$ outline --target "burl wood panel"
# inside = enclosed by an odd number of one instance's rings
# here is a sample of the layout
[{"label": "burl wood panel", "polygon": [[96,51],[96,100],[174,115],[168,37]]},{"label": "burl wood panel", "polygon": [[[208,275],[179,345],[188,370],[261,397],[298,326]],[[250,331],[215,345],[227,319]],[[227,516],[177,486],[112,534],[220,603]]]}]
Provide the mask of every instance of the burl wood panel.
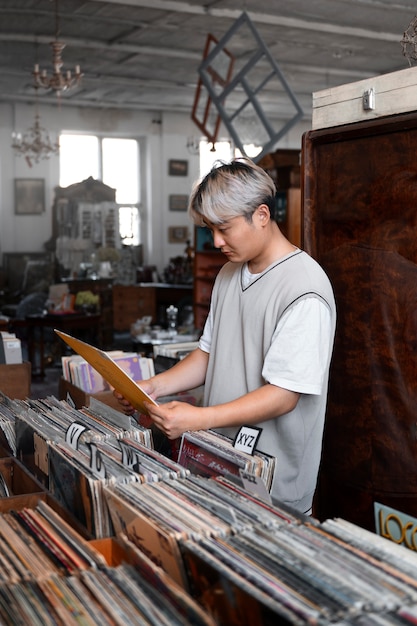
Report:
[{"label": "burl wood panel", "polygon": [[338,313],[338,321],[330,378],[322,463],[315,503],[315,515],[320,518],[341,517],[374,531],[373,502],[378,501],[417,517],[417,159],[417,115],[413,113],[324,131],[310,131],[303,139],[304,185],[304,248],[318,259],[329,275],[334,288]]}]

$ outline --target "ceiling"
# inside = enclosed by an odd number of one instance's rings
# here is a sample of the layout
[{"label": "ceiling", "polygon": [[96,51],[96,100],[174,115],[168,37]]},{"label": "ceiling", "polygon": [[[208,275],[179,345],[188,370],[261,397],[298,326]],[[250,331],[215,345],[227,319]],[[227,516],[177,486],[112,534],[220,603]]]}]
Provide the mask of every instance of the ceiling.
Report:
[{"label": "ceiling", "polygon": [[[219,42],[241,18],[243,11],[284,78],[285,86],[278,81],[267,83],[258,91],[258,103],[266,117],[292,118],[295,102],[305,120],[311,116],[311,94],[316,91],[409,67],[401,46],[402,35],[416,15],[417,8],[414,0],[90,0],[59,0],[57,13],[55,0],[0,0],[0,102],[29,102],[34,100],[36,90],[39,102],[56,103],[56,93],[52,90],[34,89],[32,72],[35,61],[50,73],[52,69],[52,53],[50,42],[54,40],[58,13],[59,37],[66,45],[62,55],[64,73],[79,64],[83,73],[81,85],[61,94],[61,106],[80,106],[159,111],[192,112],[206,40],[209,33]],[[244,27],[228,39],[225,46],[239,68],[260,45],[246,23]],[[261,77],[268,64],[261,60],[254,73]],[[208,93],[203,85],[203,102]],[[230,99],[240,90],[237,86]]]}]

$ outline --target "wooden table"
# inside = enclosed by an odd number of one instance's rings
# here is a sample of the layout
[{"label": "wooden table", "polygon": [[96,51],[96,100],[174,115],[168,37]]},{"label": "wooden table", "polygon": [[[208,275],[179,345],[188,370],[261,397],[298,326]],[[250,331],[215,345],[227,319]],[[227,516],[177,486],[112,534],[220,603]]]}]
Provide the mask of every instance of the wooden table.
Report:
[{"label": "wooden table", "polygon": [[[45,374],[45,356],[44,351],[45,347],[44,332],[45,328],[57,329],[81,339],[85,340],[96,345],[101,314],[75,313],[60,314],[30,315],[25,318],[25,323],[28,333],[28,358],[32,365],[32,375],[38,375],[43,377]],[[36,358],[36,348],[38,344],[39,350],[39,367],[37,367]],[[57,340],[62,344],[61,349],[63,355],[67,346],[57,337]]]}]

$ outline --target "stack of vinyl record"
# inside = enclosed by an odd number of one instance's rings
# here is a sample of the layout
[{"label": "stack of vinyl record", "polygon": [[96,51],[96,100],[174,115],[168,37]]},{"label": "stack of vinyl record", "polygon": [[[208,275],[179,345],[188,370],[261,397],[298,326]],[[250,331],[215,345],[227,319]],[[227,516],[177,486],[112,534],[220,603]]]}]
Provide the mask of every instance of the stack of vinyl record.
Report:
[{"label": "stack of vinyl record", "polygon": [[215,626],[215,622],[159,568],[125,538],[121,537],[117,545],[122,552],[124,563],[111,566],[94,544],[83,539],[44,502],[40,502],[34,509],[25,508],[17,512],[0,515],[0,546],[2,557],[0,561],[0,623],[5,624],[24,624],[48,626],[78,624],[103,626],[133,624],[160,626]]}]

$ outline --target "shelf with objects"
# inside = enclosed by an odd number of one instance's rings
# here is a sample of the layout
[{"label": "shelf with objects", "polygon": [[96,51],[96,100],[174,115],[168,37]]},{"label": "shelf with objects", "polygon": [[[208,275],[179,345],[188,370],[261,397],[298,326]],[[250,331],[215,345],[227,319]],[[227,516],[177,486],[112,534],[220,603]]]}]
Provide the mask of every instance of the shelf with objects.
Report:
[{"label": "shelf with objects", "polygon": [[277,211],[276,220],[283,234],[297,247],[301,247],[301,190],[300,186],[301,166],[300,167],[301,155],[300,150],[287,149],[287,150],[280,149],[265,155],[258,163],[271,177],[274,181],[277,189]]},{"label": "shelf with objects", "polygon": [[[82,292],[86,299],[91,292],[92,303],[98,299],[96,308],[100,313],[98,340],[103,349],[110,349],[113,341],[112,290],[113,267],[120,257],[121,243],[119,228],[119,209],[115,200],[116,190],[91,177],[81,182],[65,187],[56,187],[53,205],[52,242],[55,248],[55,254],[58,267],[59,280],[67,283],[73,295]],[[82,301],[80,307],[85,306]]]},{"label": "shelf with objects", "polygon": [[214,248],[211,232],[208,228],[200,226],[196,226],[194,231],[195,235],[194,270],[194,297],[193,301],[194,315],[194,324],[197,329],[202,330],[209,311],[212,288],[218,272],[226,261],[226,257],[217,249]]}]

